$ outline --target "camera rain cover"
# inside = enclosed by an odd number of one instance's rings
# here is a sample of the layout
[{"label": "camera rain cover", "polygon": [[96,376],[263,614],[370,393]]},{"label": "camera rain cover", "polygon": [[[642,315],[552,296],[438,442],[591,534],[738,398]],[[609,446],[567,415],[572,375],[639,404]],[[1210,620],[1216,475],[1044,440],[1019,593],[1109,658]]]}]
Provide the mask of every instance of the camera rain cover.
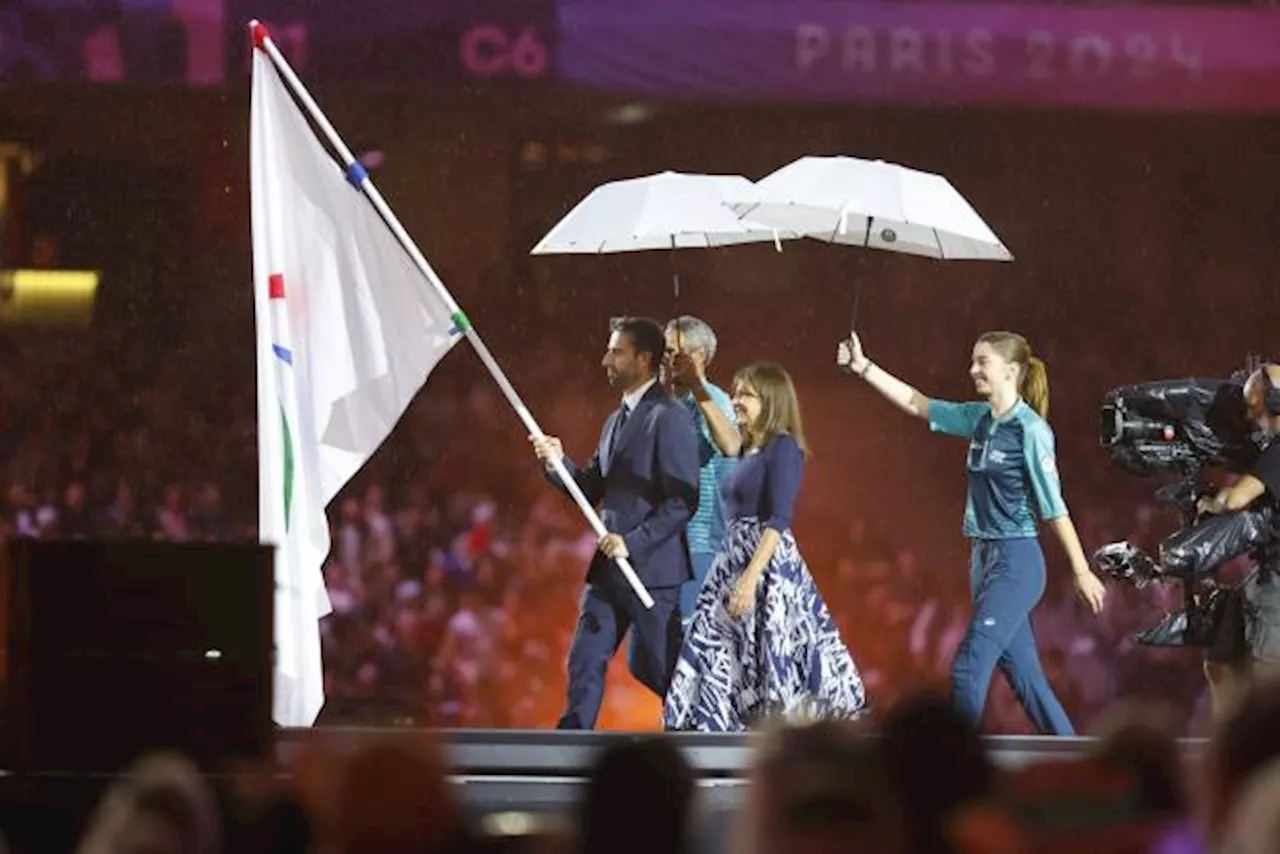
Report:
[{"label": "camera rain cover", "polygon": [[1215,587],[1200,591],[1187,607],[1169,614],[1159,624],[1135,633],[1134,638],[1140,645],[1160,647],[1209,647],[1213,645],[1230,598],[1233,594],[1231,590]]},{"label": "camera rain cover", "polygon": [[1250,510],[1207,516],[1167,537],[1161,544],[1159,550],[1159,561],[1166,574],[1192,579],[1211,572],[1222,564],[1252,549],[1270,542],[1274,536],[1272,528],[1273,511],[1269,503]]},{"label": "camera rain cover", "polygon": [[[1104,403],[1104,418],[1114,418],[1114,426],[1104,427],[1104,443],[1110,445],[1113,459],[1124,468],[1140,476],[1187,466],[1193,459],[1201,463],[1216,463],[1236,471],[1244,470],[1258,454],[1245,413],[1242,382],[1235,380],[1187,378],[1140,383],[1118,387],[1107,394]],[[1165,453],[1165,449],[1178,444],[1185,445],[1190,456]]]}]

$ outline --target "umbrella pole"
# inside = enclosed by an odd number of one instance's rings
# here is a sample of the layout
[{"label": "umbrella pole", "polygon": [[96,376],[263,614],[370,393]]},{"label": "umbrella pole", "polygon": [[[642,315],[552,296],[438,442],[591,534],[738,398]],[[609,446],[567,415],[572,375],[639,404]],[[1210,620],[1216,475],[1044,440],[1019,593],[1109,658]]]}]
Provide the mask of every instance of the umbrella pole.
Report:
[{"label": "umbrella pole", "polygon": [[676,257],[676,241],[674,235],[671,238],[670,264],[673,282],[673,289],[675,298],[678,298],[680,294],[680,283],[677,258]]},{"label": "umbrella pole", "polygon": [[[860,298],[862,280],[859,276],[855,278],[853,308],[852,308],[850,329],[856,331],[857,327],[857,316]],[[862,246],[870,246],[870,238],[875,216],[867,218]],[[846,209],[842,214],[842,219],[839,232],[844,233],[848,227],[844,217],[848,214]]]}]

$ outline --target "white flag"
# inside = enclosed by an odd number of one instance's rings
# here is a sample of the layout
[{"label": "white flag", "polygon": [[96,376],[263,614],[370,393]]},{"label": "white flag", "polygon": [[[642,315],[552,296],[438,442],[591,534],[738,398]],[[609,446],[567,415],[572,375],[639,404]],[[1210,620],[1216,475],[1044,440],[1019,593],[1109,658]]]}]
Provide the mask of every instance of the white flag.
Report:
[{"label": "white flag", "polygon": [[460,338],[447,307],[361,191],[347,181],[343,170],[327,153],[294,102],[268,56],[254,51],[251,121],[251,186],[257,362],[260,542],[276,545],[274,720],[282,726],[311,726],[324,703],[319,620],[331,611],[321,568],[331,546],[325,507],[384,441],[436,364]]}]

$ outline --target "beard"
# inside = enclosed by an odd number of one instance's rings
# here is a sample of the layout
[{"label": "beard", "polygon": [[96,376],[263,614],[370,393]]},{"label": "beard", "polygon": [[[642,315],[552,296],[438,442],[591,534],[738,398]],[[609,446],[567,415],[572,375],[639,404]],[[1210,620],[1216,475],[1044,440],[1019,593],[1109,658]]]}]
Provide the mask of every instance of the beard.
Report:
[{"label": "beard", "polygon": [[607,373],[607,377],[610,387],[619,390],[628,388],[634,385],[639,377],[639,372],[614,371]]}]

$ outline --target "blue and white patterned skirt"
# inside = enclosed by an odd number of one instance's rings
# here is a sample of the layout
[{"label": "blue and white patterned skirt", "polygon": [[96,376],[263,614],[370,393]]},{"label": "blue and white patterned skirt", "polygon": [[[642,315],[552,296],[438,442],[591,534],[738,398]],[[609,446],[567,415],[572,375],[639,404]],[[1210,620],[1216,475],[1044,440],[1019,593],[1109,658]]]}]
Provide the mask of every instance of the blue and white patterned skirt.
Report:
[{"label": "blue and white patterned skirt", "polygon": [[729,616],[726,607],[761,538],[765,527],[757,518],[733,519],[698,595],[694,611],[664,705],[663,722],[667,730],[714,732],[743,731],[772,716],[857,718],[869,709],[861,676],[789,531],[784,533],[759,582],[753,607],[740,620]]}]

